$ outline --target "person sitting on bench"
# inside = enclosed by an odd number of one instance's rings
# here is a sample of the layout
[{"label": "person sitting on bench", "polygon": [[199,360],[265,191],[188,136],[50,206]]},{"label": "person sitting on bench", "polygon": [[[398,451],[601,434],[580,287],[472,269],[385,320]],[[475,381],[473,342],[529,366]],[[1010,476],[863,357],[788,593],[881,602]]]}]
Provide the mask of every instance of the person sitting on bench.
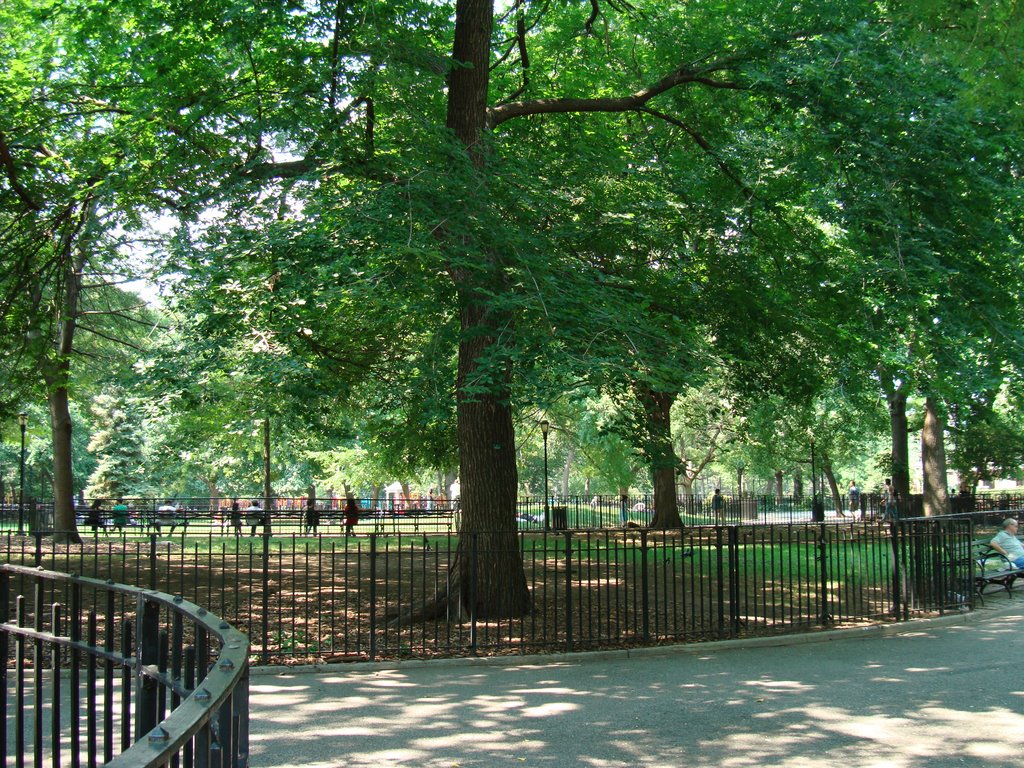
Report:
[{"label": "person sitting on bench", "polygon": [[1024,546],[1016,536],[1018,528],[1018,521],[1012,518],[1006,518],[1001,525],[1002,529],[990,542],[991,547],[1006,557],[1015,568],[1024,568]]}]

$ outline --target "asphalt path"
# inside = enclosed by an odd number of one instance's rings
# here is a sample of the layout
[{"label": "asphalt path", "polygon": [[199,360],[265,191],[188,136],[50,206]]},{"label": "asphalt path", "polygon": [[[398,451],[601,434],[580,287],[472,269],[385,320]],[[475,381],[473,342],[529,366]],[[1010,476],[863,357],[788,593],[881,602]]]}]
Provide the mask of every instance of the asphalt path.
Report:
[{"label": "asphalt path", "polygon": [[255,670],[251,682],[250,765],[256,768],[283,766],[420,766],[428,768],[495,766],[617,766],[797,766],[873,766],[889,768],[952,766],[1024,766],[1024,599],[990,596],[989,606],[971,614],[881,628],[849,630],[750,642],[736,641],[634,651],[494,660],[450,660],[304,669]]}]

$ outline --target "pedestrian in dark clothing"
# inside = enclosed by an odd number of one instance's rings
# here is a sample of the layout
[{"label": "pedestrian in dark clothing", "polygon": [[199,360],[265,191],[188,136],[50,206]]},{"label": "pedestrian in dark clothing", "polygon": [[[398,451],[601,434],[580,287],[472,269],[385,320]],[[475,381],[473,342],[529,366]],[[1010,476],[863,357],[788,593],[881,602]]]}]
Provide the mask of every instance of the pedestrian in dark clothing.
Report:
[{"label": "pedestrian in dark clothing", "polygon": [[345,517],[344,521],[346,530],[345,532],[346,536],[355,535],[355,527],[358,522],[359,516],[359,508],[358,504],[352,495],[347,496],[345,511]]},{"label": "pedestrian in dark clothing", "polygon": [[319,522],[319,511],[316,506],[316,502],[314,497],[310,496],[307,500],[305,508],[304,523],[304,527],[305,533],[317,534],[317,529]]},{"label": "pedestrian in dark clothing", "polygon": [[104,527],[103,522],[103,516],[102,501],[96,498],[91,505],[86,516],[86,524],[94,531]]}]

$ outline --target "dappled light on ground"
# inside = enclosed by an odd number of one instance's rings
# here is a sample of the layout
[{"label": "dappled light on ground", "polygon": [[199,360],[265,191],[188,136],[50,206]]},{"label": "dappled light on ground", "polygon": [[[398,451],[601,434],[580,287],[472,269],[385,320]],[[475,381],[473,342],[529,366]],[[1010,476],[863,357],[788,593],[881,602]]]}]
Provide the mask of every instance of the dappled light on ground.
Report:
[{"label": "dappled light on ground", "polygon": [[511,765],[612,767],[617,766],[881,766],[903,768],[969,763],[980,767],[1015,765],[1024,753],[1024,686],[1017,682],[1015,658],[1024,647],[1010,628],[1020,628],[1024,617],[1014,612],[967,625],[925,629],[904,635],[761,648],[717,649],[712,652],[578,659],[561,657],[552,664],[494,665],[409,664],[396,669],[352,668],[341,674],[255,675],[252,682],[252,764],[260,766],[498,766]]}]

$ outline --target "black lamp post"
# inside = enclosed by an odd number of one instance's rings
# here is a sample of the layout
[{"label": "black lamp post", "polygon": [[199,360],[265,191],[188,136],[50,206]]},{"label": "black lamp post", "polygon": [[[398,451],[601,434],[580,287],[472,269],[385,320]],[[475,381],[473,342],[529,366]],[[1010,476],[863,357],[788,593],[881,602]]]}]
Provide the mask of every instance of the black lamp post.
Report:
[{"label": "black lamp post", "polygon": [[817,496],[817,488],[816,483],[817,477],[815,463],[815,441],[813,437],[810,437],[810,442],[812,473],[811,479],[812,481],[812,505],[816,502]]},{"label": "black lamp post", "polygon": [[24,479],[25,457],[26,430],[28,419],[26,412],[21,412],[18,417],[19,421],[21,436],[20,470],[19,477],[19,500],[18,523],[18,534],[24,534]]},{"label": "black lamp post", "polygon": [[818,500],[818,479],[815,460],[815,442],[813,437],[810,438],[812,473],[812,522],[824,522],[824,502]]},{"label": "black lamp post", "polygon": [[543,436],[544,452],[544,524],[545,530],[550,529],[548,485],[548,452],[547,448],[550,425],[547,420],[541,420],[540,427]]}]

